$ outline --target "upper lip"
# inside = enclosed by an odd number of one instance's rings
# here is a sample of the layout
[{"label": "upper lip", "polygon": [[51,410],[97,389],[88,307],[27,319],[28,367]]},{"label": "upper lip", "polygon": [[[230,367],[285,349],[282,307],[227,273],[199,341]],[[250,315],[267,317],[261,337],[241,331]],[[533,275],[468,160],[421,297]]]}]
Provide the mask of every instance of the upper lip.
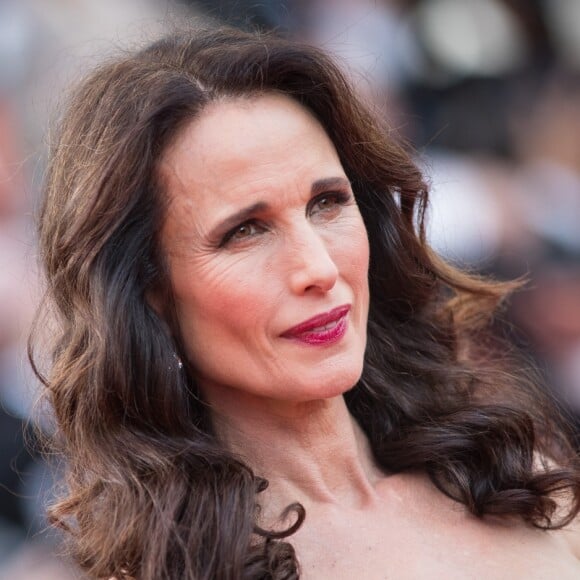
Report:
[{"label": "upper lip", "polygon": [[292,327],[284,332],[281,336],[289,336],[298,335],[313,330],[313,329],[339,320],[348,313],[351,307],[348,303],[345,305],[339,306],[329,311],[317,315]]}]

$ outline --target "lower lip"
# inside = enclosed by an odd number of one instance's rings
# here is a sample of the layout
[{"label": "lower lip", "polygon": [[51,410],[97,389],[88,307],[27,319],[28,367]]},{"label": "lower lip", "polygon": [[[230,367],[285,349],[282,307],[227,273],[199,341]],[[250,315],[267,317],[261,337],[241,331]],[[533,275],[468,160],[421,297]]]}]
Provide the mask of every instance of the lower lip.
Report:
[{"label": "lower lip", "polygon": [[328,329],[314,332],[312,331],[291,336],[292,339],[305,344],[317,346],[321,346],[333,344],[341,340],[347,331],[348,325],[347,315],[346,314],[338,320],[335,326]]}]

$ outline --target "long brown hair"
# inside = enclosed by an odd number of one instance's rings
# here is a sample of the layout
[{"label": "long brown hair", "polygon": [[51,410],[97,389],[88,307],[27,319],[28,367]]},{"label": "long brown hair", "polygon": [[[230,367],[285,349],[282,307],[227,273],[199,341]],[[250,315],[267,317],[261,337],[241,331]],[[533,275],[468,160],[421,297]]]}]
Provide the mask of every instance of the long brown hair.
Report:
[{"label": "long brown hair", "polygon": [[[297,556],[287,539],[305,518],[302,506],[288,506],[296,515],[295,525],[279,533],[258,528],[259,494],[268,484],[219,444],[193,375],[176,363],[187,358],[170,314],[163,321],[146,300],[151,292],[164,292],[169,314],[173,303],[158,240],[165,208],[157,165],[161,154],[180,131],[213,100],[279,91],[295,99],[315,115],[333,141],[352,185],[369,234],[371,302],[364,370],[360,381],[345,397],[350,410],[368,436],[375,459],[384,471],[425,470],[441,491],[466,505],[474,514],[515,515],[532,524],[548,528],[566,524],[579,510],[580,472],[561,425],[527,379],[498,360],[496,342],[489,330],[491,317],[510,286],[490,283],[457,271],[439,260],[426,245],[424,227],[427,190],[423,177],[408,155],[363,107],[335,65],[319,50],[270,35],[256,35],[228,29],[198,30],[170,36],[137,53],[103,65],[82,82],[70,102],[52,150],[40,220],[40,250],[47,277],[47,300],[60,324],[52,352],[52,368],[44,379],[67,464],[67,495],[50,510],[54,521],[69,531],[77,561],[92,577],[193,579],[298,578]],[[562,518],[554,522],[555,492],[568,489],[571,500]],[[559,468],[536,467],[534,457],[554,457]]]}]

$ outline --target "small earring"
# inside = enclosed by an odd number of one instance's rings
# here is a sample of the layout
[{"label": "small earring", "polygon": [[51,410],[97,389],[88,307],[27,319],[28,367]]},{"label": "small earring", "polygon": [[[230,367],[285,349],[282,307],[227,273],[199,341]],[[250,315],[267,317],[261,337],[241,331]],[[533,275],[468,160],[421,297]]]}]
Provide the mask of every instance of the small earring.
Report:
[{"label": "small earring", "polygon": [[173,357],[175,358],[177,362],[177,366],[180,371],[183,369],[183,363],[179,356],[175,353],[173,353]]}]

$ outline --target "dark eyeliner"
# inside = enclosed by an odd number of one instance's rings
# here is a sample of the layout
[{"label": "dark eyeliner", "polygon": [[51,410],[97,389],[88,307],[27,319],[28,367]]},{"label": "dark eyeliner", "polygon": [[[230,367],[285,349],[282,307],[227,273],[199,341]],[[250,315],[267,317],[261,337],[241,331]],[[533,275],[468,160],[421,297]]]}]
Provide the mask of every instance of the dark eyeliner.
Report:
[{"label": "dark eyeliner", "polygon": [[235,226],[226,232],[221,238],[218,245],[218,248],[222,248],[227,245],[236,233],[241,227],[245,226],[258,225],[255,219],[251,219],[240,223]]},{"label": "dark eyeliner", "polygon": [[243,222],[239,224],[238,224],[232,228],[227,231],[220,239],[218,245],[219,249],[225,246],[231,239],[235,234],[240,227],[244,226],[247,222]]},{"label": "dark eyeliner", "polygon": [[351,201],[353,197],[351,193],[346,191],[328,191],[320,194],[312,198],[309,202],[307,206],[307,212],[309,215],[312,211],[312,208],[320,201],[325,198],[330,198],[334,201],[339,205],[344,205]]}]

